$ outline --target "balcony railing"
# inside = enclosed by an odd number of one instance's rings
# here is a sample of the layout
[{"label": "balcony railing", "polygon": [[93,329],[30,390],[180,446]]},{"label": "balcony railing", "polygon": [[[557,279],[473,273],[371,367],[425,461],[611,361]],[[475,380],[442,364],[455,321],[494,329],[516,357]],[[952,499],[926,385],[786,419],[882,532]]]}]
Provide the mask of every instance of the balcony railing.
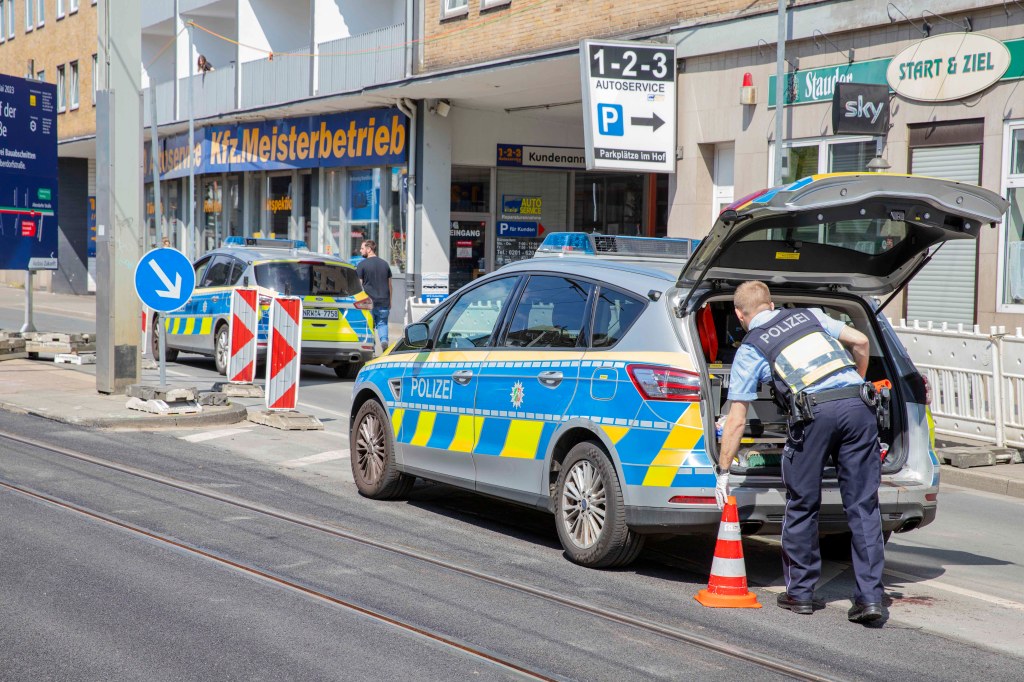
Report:
[{"label": "balcony railing", "polygon": [[[310,74],[312,57],[306,56],[291,56],[280,54],[270,58],[242,63],[242,81],[241,104],[242,108],[248,108],[307,99],[310,95]],[[308,53],[308,47],[301,47],[285,52],[300,53]]]},{"label": "balcony railing", "polygon": [[[204,74],[191,76],[194,89],[192,93],[193,113],[194,118],[202,118],[224,113],[230,113],[236,109],[236,88],[235,65],[230,63]],[[188,118],[189,94],[188,90],[190,79],[186,77],[179,80],[179,119],[184,120]]]},{"label": "balcony railing", "polygon": [[158,126],[175,121],[174,102],[174,82],[167,81],[143,90],[144,97],[142,102],[145,127],[151,126],[152,99],[151,89],[155,87],[156,97],[157,120]]},{"label": "balcony railing", "polygon": [[406,47],[405,42],[405,24],[396,24],[358,35],[318,44],[319,66],[317,94],[324,95],[358,90],[368,86],[399,80],[405,76]]}]

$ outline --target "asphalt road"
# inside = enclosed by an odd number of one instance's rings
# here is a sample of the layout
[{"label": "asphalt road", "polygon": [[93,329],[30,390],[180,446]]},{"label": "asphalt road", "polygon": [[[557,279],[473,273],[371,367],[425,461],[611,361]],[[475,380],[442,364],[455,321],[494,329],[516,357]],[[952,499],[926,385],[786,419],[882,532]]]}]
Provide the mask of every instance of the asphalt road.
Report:
[{"label": "asphalt road", "polygon": [[[945,486],[935,524],[892,539],[887,548],[886,581],[890,618],[881,628],[854,627],[845,617],[852,581],[848,565],[827,560],[819,590],[829,608],[802,618],[773,606],[782,582],[777,538],[748,537],[744,542],[748,579],[766,608],[755,611],[713,610],[698,606],[691,596],[706,584],[714,538],[674,538],[650,543],[634,567],[613,571],[587,571],[564,560],[550,516],[438,485],[418,484],[408,502],[381,503],[360,498],[351,482],[347,434],[351,384],[324,368],[305,368],[301,380],[299,407],[325,422],[324,432],[281,432],[250,424],[149,433],[88,431],[0,412],[0,429],[13,430],[300,514],[487,574],[723,641],[738,651],[766,652],[838,679],[967,679],[1019,679],[1024,631],[1024,548],[1015,539],[1024,504],[1019,500]],[[501,679],[509,672],[311,600],[10,491],[0,491],[0,668],[6,677],[152,679],[326,678]],[[0,442],[0,479],[22,483],[149,529],[295,579],[568,679],[744,679],[768,676],[728,657],[696,652],[647,632],[628,630],[560,606],[276,522],[25,448]],[[210,360],[185,355],[167,368],[171,382],[206,388],[218,379]],[[12,311],[0,301],[0,326]]]}]

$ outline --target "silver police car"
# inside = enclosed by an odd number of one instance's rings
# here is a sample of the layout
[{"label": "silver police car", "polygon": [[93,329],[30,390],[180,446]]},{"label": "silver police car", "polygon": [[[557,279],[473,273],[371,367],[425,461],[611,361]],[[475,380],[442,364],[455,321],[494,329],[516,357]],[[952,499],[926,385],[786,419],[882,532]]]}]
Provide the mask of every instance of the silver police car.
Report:
[{"label": "silver police car", "polygon": [[[564,233],[549,236],[535,258],[508,265],[463,287],[422,321],[408,326],[400,343],[361,370],[354,385],[350,442],[354,480],[361,494],[382,500],[406,496],[418,476],[552,512],[563,548],[573,561],[588,566],[621,566],[635,559],[649,533],[715,533],[721,518],[714,499],[717,426],[728,391],[731,362],[744,333],[733,313],[732,292],[744,280],[759,279],[770,284],[776,306],[815,307],[869,335],[872,351],[867,377],[892,394],[881,432],[880,457],[884,458],[880,500],[883,528],[887,533],[908,531],[933,521],[936,511],[940,464],[930,446],[926,412],[929,390],[879,308],[927,262],[930,250],[947,240],[976,238],[983,225],[998,222],[1008,206],[999,196],[978,187],[929,178],[872,174],[814,176],[754,195],[723,212],[709,234],[687,259],[689,242]],[[786,503],[779,462],[786,437],[786,421],[765,387],[755,402],[731,476],[743,532],[779,534]],[[825,472],[820,525],[824,540],[850,545],[835,469]]]}]

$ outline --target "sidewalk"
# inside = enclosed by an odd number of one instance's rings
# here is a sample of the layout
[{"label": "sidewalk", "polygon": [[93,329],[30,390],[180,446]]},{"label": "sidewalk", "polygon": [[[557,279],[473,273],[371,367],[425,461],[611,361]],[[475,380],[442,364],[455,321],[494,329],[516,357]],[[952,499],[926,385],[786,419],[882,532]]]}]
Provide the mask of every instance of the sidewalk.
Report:
[{"label": "sidewalk", "polygon": [[[31,360],[20,359],[0,362],[0,409],[34,415],[66,423],[95,428],[135,429],[148,430],[166,427],[198,427],[238,423],[246,418],[246,407],[240,404],[220,407],[204,407],[202,414],[173,417],[154,415],[126,408],[126,397],[105,395],[96,392],[94,366],[55,364],[50,359]],[[960,469],[947,465],[942,465],[941,482],[945,485],[952,485],[1024,499],[1024,464],[998,464],[989,466]],[[159,382],[157,370],[143,370],[143,383],[156,386]],[[168,376],[168,386],[177,387],[191,385],[188,378]]]}]

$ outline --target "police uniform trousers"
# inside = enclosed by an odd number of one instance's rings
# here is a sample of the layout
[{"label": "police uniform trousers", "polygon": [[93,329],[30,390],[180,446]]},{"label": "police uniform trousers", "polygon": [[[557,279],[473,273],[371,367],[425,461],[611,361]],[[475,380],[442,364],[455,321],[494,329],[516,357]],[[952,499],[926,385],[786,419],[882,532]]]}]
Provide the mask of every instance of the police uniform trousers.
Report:
[{"label": "police uniform trousers", "polygon": [[[782,464],[782,479],[788,493],[782,536],[784,573],[788,592],[796,600],[810,600],[821,571],[818,527],[823,469],[831,458],[836,464],[842,501],[852,535],[852,560],[856,581],[854,598],[858,603],[881,602],[883,591],[884,546],[878,500],[881,466],[876,417],[858,396],[824,403],[813,407],[814,420],[802,425],[802,442],[790,438],[785,448]],[[793,435],[799,438],[801,426],[795,426]]]}]

